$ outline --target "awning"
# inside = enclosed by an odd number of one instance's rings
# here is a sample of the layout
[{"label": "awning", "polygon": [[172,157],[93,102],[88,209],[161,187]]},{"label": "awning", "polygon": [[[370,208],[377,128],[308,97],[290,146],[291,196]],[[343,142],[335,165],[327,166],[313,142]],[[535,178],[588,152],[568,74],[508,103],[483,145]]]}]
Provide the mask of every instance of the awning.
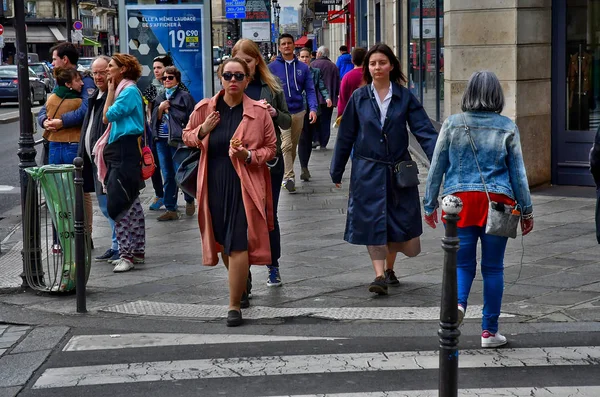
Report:
[{"label": "awning", "polygon": [[295,46],[298,47],[302,47],[306,46],[308,40],[307,36],[302,36],[302,37],[297,40],[296,39]]},{"label": "awning", "polygon": [[48,26],[48,27],[55,37],[57,41],[66,41],[66,30],[64,26]]},{"label": "awning", "polygon": [[88,46],[101,47],[101,44],[99,43],[98,42],[86,37],[83,37],[83,40],[82,45],[84,46]]},{"label": "awning", "polygon": [[[54,43],[66,40],[65,33],[66,35],[66,30],[63,26],[55,25],[43,26],[29,25],[27,26],[26,39],[27,43]],[[10,43],[14,43],[16,42],[14,26],[4,26],[4,30],[3,37],[5,42]]]}]

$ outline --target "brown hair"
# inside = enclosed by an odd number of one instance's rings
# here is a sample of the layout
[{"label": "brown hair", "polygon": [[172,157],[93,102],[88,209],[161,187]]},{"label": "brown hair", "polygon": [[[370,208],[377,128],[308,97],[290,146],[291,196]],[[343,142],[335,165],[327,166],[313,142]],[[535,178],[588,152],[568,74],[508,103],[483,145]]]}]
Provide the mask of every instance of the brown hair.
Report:
[{"label": "brown hair", "polygon": [[138,61],[134,56],[127,54],[117,53],[112,56],[112,58],[119,67],[124,67],[127,69],[123,74],[123,78],[131,80],[136,81],[141,77],[142,71],[142,67]]},{"label": "brown hair", "polygon": [[260,52],[257,44],[251,40],[247,39],[241,39],[237,41],[232,50],[232,56],[235,57],[239,51],[243,52],[253,58],[257,59],[257,64],[255,74],[258,74],[261,80],[265,82],[274,95],[282,91],[281,86],[273,74],[272,74]]},{"label": "brown hair", "polygon": [[234,57],[230,58],[229,58],[222,62],[218,69],[218,78],[222,78],[223,71],[225,66],[230,63],[237,63],[243,66],[244,72],[248,78],[250,77],[249,72],[249,68],[246,62],[240,58]]},{"label": "brown hair", "polygon": [[304,51],[309,53],[309,57],[310,56],[312,55],[312,51],[311,49],[307,47],[303,47],[303,49],[302,47],[298,53],[299,54]]},{"label": "brown hair", "polygon": [[58,67],[53,70],[53,73],[59,86],[65,86],[67,83],[71,83],[78,75],[79,77],[79,72],[75,69],[71,67]]},{"label": "brown hair", "polygon": [[163,72],[163,77],[165,74],[174,75],[178,83],[182,82],[181,81],[181,72],[174,66],[169,66],[165,68]]},{"label": "brown hair", "polygon": [[369,61],[371,56],[376,53],[380,53],[386,56],[393,67],[394,68],[390,71],[390,75],[389,77],[391,82],[395,82],[401,85],[405,84],[407,80],[401,70],[400,63],[398,59],[393,52],[390,47],[385,44],[377,44],[372,46],[367,53],[363,62],[363,79],[367,84],[371,84],[373,80],[369,70]]}]

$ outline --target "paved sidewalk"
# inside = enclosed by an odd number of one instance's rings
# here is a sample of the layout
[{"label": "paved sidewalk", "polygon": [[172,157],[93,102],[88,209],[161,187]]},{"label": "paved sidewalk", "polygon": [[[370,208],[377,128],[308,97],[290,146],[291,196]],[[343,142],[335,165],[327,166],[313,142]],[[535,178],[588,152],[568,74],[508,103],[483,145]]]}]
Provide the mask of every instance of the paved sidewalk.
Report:
[{"label": "paved sidewalk", "polygon": [[46,360],[52,351],[68,331],[68,327],[37,327],[0,325],[0,397],[15,397],[33,374]]},{"label": "paved sidewalk", "polygon": [[[443,251],[440,246],[444,228],[433,230],[425,226],[422,238],[422,254],[415,258],[398,258],[396,269],[401,284],[386,297],[375,297],[366,290],[374,276],[365,247],[350,245],[343,241],[348,189],[349,167],[341,191],[332,185],[328,171],[332,150],[315,150],[311,159],[312,182],[298,184],[298,194],[292,195],[283,190],[279,208],[283,250],[281,262],[283,288],[267,288],[266,283],[266,268],[253,266],[254,285],[252,307],[244,313],[245,318],[263,318],[306,316],[337,319],[407,319],[434,320],[438,318],[441,293]],[[506,256],[506,283],[503,312],[508,322],[577,322],[600,321],[600,248],[596,242],[594,224],[595,192],[589,188],[551,188],[534,191],[535,229],[524,239],[510,240]],[[91,314],[101,312],[215,319],[225,317],[228,294],[225,269],[221,266],[210,268],[200,266],[201,246],[196,218],[183,215],[180,221],[158,223],[155,218],[161,213],[146,211],[147,241],[146,263],[127,273],[115,274],[107,263],[94,263],[88,286],[87,304]],[[0,301],[37,310],[67,314],[75,314],[75,296],[64,297],[29,292],[0,294]],[[19,231],[4,244],[0,258],[0,287],[20,283]],[[95,206],[94,221],[94,256],[100,255],[110,244],[108,224]],[[473,287],[467,318],[477,318],[480,314],[482,284],[479,275]],[[141,195],[146,210],[152,197],[152,188],[146,188]],[[421,179],[426,178],[426,169],[421,167]]]}]

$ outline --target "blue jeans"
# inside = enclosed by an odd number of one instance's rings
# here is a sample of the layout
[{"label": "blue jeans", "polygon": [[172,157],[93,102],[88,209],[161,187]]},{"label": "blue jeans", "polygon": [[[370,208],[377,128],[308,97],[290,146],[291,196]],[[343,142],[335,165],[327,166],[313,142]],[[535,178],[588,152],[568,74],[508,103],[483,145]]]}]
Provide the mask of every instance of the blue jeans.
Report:
[{"label": "blue jeans", "polygon": [[111,249],[118,251],[119,247],[116,235],[115,227],[115,223],[108,214],[107,205],[107,196],[104,194],[96,192],[97,194],[97,198],[100,209],[102,213],[107,219],[111,228],[112,234],[112,242]]},{"label": "blue jeans", "polygon": [[[177,148],[169,145],[168,146],[167,139],[158,139],[155,144],[159,158],[160,168],[163,176],[164,196],[164,202],[165,208],[169,211],[177,211],[177,203],[178,187],[176,183],[175,176],[176,172],[180,165],[173,158]],[[194,198],[184,193],[185,202],[192,203],[194,202]]]},{"label": "blue jeans", "polygon": [[79,147],[78,143],[60,142],[49,142],[49,164],[71,164],[72,166],[74,160],[77,156],[78,148]]},{"label": "blue jeans", "polygon": [[482,329],[495,334],[498,330],[498,320],[500,313],[504,286],[503,261],[508,238],[485,234],[485,227],[471,226],[473,227],[458,228],[458,235],[460,242],[457,258],[458,303],[466,309],[469,294],[476,271],[476,264],[477,243],[480,238],[482,247],[481,264],[481,271],[483,279],[483,295],[484,301],[482,323]]}]

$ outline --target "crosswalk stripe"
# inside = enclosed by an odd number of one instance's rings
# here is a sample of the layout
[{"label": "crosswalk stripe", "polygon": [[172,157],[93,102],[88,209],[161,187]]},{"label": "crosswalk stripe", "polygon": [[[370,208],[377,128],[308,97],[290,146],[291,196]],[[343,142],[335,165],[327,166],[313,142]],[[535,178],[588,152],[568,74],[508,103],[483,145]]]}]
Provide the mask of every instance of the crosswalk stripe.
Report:
[{"label": "crosswalk stripe", "polygon": [[304,341],[328,341],[343,340],[348,338],[320,337],[278,336],[260,335],[212,334],[189,334],[167,333],[154,333],[150,334],[138,333],[131,334],[95,335],[81,335],[72,337],[62,350],[65,351],[76,351],[107,350],[129,348],[142,348],[168,346],[201,345],[210,344],[255,343],[267,342]]},{"label": "crosswalk stripe", "polygon": [[[600,396],[600,386],[580,386],[576,387],[546,387],[542,388],[538,387],[502,388],[463,389],[459,389],[459,395],[462,397],[530,397],[555,397],[559,396],[580,397],[596,397]],[[438,390],[413,390],[411,391],[395,391],[377,392],[355,393],[319,394],[305,395],[284,395],[275,397],[438,397]]]},{"label": "crosswalk stripe", "polygon": [[[248,309],[244,310],[243,315],[245,319],[260,319],[294,317],[305,316],[338,320],[439,320],[440,312],[440,307],[349,307],[327,308],[285,308],[258,306],[252,306]],[[102,308],[101,311],[121,313],[131,315],[200,318],[222,318],[226,316],[228,306],[172,303],[140,300]],[[464,318],[481,318],[483,306],[479,305],[470,306]],[[516,317],[512,314],[502,313],[500,317]]]},{"label": "crosswalk stripe", "polygon": [[[378,371],[431,369],[438,369],[438,351],[403,351],[390,352],[338,354],[247,357],[147,362],[56,368],[47,369],[35,383],[33,389],[160,381],[261,376]],[[597,365],[600,361],[600,346],[576,347],[527,348],[509,349],[477,349],[460,351],[459,368],[506,368],[511,367]]]}]

